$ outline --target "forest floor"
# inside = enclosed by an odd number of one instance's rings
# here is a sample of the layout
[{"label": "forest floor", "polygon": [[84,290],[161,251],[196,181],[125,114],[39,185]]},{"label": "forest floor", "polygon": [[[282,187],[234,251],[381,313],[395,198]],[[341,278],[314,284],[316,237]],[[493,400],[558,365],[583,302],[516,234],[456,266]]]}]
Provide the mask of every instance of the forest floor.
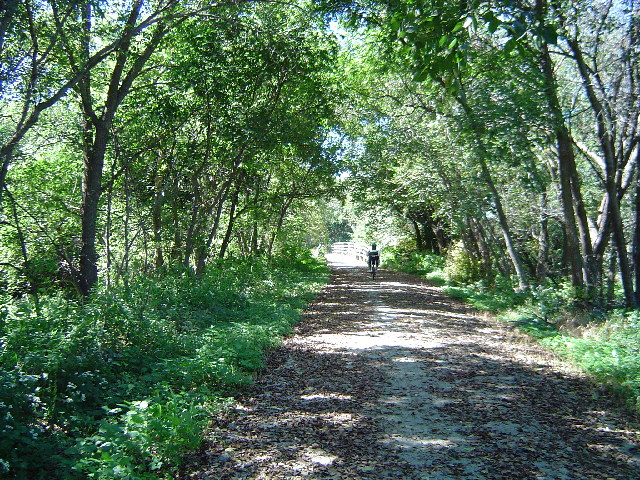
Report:
[{"label": "forest floor", "polygon": [[481,480],[514,479],[640,479],[640,427],[631,421],[632,417],[589,380],[526,337],[443,294],[441,290],[411,276],[382,270],[373,282],[363,266],[348,265],[336,257],[330,259],[334,277],[303,316],[294,334],[270,354],[266,367],[249,391],[238,399],[233,409],[215,419],[202,450],[187,461],[181,479],[458,479]]}]

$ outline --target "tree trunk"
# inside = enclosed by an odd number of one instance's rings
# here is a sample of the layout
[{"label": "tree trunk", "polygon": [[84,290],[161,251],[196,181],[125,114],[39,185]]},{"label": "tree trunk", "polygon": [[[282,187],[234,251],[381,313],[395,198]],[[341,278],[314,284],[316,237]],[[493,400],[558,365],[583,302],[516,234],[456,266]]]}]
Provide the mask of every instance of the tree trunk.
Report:
[{"label": "tree trunk", "polygon": [[131,198],[129,184],[129,173],[127,168],[125,173],[124,180],[125,211],[124,222],[124,251],[122,263],[123,267],[122,269],[124,286],[128,290],[129,286],[130,270],[130,257],[131,245],[130,236],[131,214]]},{"label": "tree trunk", "polygon": [[[633,248],[633,255],[635,279],[635,298],[636,304],[640,304],[640,165],[637,163],[640,162],[640,158],[636,162],[635,166],[636,174],[635,197],[634,227]],[[640,156],[640,150],[637,154]]]},{"label": "tree trunk", "polygon": [[438,250],[438,254],[444,254],[446,251],[448,246],[448,242],[444,232],[444,229],[440,222],[436,222],[433,226],[433,231],[437,242]]},{"label": "tree trunk", "polygon": [[[607,308],[613,308],[614,304],[615,294],[616,272],[616,265],[617,267],[616,259],[617,253],[616,242],[614,238],[610,245],[609,267],[607,271],[606,293],[605,300],[605,304]],[[613,235],[615,238],[615,233]]]},{"label": "tree trunk", "polygon": [[239,197],[240,187],[238,186],[235,190],[233,195],[229,213],[229,220],[226,231],[218,256],[221,260],[225,256],[232,236],[233,228],[236,219],[235,212],[237,208]]},{"label": "tree trunk", "polygon": [[498,219],[503,235],[509,256],[517,274],[520,290],[525,289],[529,286],[527,274],[523,266],[513,240],[506,215],[503,208],[501,198],[496,188],[484,159],[480,159],[484,178],[492,194]]},{"label": "tree trunk", "polygon": [[433,253],[438,253],[438,245],[434,229],[434,223],[430,213],[423,216],[421,224],[423,242],[425,249]]},{"label": "tree trunk", "polygon": [[276,226],[271,236],[268,246],[267,254],[270,256],[272,254],[275,241],[278,235],[281,230],[287,213],[293,201],[293,196],[290,198],[286,198],[284,201],[279,213]]},{"label": "tree trunk", "polygon": [[212,227],[210,230],[206,245],[203,248],[198,257],[196,269],[196,275],[201,275],[204,271],[206,265],[206,261],[210,254],[213,243],[218,234],[221,219],[224,205],[228,195],[229,189],[231,184],[231,180],[228,180],[222,187],[218,195],[216,203],[216,211]]},{"label": "tree trunk", "polygon": [[540,232],[536,237],[539,244],[536,266],[536,279],[540,284],[546,278],[548,271],[549,237],[548,227],[547,204],[547,195],[544,191],[541,196],[541,202],[540,206],[541,212],[539,226],[540,224]]},{"label": "tree trunk", "polygon": [[9,190],[5,187],[7,195],[11,202],[11,210],[20,247],[23,263],[22,272],[28,284],[27,287],[28,294],[32,297],[36,311],[37,317],[41,316],[41,309],[39,297],[39,285],[38,279],[34,274],[29,257],[25,235],[20,223],[16,202]]},{"label": "tree trunk", "polygon": [[189,227],[184,240],[184,249],[182,262],[185,267],[189,267],[192,255],[195,249],[196,228],[199,221],[201,205],[200,187],[198,179],[200,173],[196,171],[192,179],[192,184],[194,188],[191,201],[191,211]]},{"label": "tree trunk", "polygon": [[617,164],[613,135],[607,123],[608,113],[599,99],[594,89],[591,75],[584,59],[579,44],[573,39],[567,39],[572,51],[578,67],[586,93],[593,111],[597,128],[597,135],[603,155],[605,166],[604,170],[605,176],[605,186],[613,231],[613,235],[618,255],[620,271],[625,298],[626,307],[634,307],[636,303],[633,287],[632,274],[630,269],[619,199],[621,195],[618,188],[618,182],[619,168]]},{"label": "tree trunk", "polygon": [[487,149],[481,138],[482,128],[476,119],[470,106],[467,102],[463,91],[456,99],[465,112],[475,135],[477,160],[481,168],[481,174],[483,180],[489,189],[494,205],[494,209],[500,225],[507,250],[510,259],[516,272],[520,290],[525,289],[529,287],[528,275],[524,268],[515,244],[504,209],[501,196],[494,182],[490,171],[487,164],[487,160],[489,156]]},{"label": "tree trunk", "polygon": [[251,243],[251,248],[250,250],[253,255],[257,255],[259,251],[258,230],[258,222],[256,219],[253,223],[252,228],[251,240],[250,245]]},{"label": "tree trunk", "polygon": [[492,260],[490,248],[485,238],[485,233],[483,228],[481,222],[476,219],[472,218],[470,222],[473,233],[481,256],[484,274],[486,278],[492,277]]},{"label": "tree trunk", "polygon": [[[570,165],[574,161],[572,143],[563,118],[561,108],[557,96],[557,89],[550,55],[546,43],[542,44],[540,55],[540,67],[544,77],[546,98],[554,120],[553,126],[555,134],[558,153],[558,169],[560,180],[560,196],[563,218],[563,225],[565,237],[565,258],[568,264],[573,287],[580,287],[584,285],[584,264],[580,249],[580,244],[574,208],[574,198],[572,185],[576,179],[572,178],[573,170]],[[539,13],[542,19],[542,2],[538,1]]]},{"label": "tree trunk", "polygon": [[158,270],[164,266],[164,255],[162,241],[163,243],[163,232],[162,209],[165,202],[165,192],[166,180],[157,172],[155,180],[155,185],[154,200],[152,210],[153,240],[155,248],[154,263],[155,269]]},{"label": "tree trunk", "polygon": [[[88,295],[98,280],[98,254],[96,248],[97,221],[99,213],[99,203],[102,190],[102,179],[104,163],[112,122],[120,105],[130,91],[133,83],[164,36],[166,31],[162,24],[156,24],[155,30],[143,50],[134,57],[131,65],[127,64],[133,59],[130,50],[132,38],[130,29],[134,26],[142,8],[142,2],[138,0],[133,3],[127,22],[127,28],[123,40],[117,53],[109,79],[109,85],[101,115],[97,115],[95,108],[90,75],[86,74],[78,84],[85,120],[84,143],[84,170],[81,212],[82,242],[80,255],[79,278],[80,289],[84,297]],[[91,6],[87,5],[84,11],[84,26],[83,39],[84,55],[87,56],[90,49],[91,19]],[[130,70],[125,73],[127,66]]]},{"label": "tree trunk", "polygon": [[416,244],[416,248],[418,252],[421,252],[425,250],[424,246],[422,234],[421,232],[419,223],[415,220],[413,219],[409,219],[412,224],[414,229],[414,233]]},{"label": "tree trunk", "polygon": [[622,282],[625,299],[625,305],[629,308],[634,308],[636,305],[632,277],[632,273],[630,268],[623,226],[623,222],[617,197],[615,190],[609,194],[613,196],[610,202],[614,231],[613,233],[619,260],[620,274]]},{"label": "tree trunk", "polygon": [[[79,269],[80,278],[79,285],[83,296],[87,296],[98,279],[98,256],[96,246],[97,222],[99,211],[99,202],[102,191],[102,178],[105,154],[108,140],[108,131],[111,123],[101,122],[96,123],[95,135],[85,154],[81,210],[81,226],[82,230]],[[90,136],[90,132],[85,132],[85,136]]]},{"label": "tree trunk", "polygon": [[[171,211],[173,222],[172,221],[173,233],[173,238],[170,253],[172,262],[181,262],[182,253],[183,239],[180,217],[180,210],[176,195],[172,195],[171,200]],[[174,178],[172,190],[174,192],[178,192],[178,180]]]}]

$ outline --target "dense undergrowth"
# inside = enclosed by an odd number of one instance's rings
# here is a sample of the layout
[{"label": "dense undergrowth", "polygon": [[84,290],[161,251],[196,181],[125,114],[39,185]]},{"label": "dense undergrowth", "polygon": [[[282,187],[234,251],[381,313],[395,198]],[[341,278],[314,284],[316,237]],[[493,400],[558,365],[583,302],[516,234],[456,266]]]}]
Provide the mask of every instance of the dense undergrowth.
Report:
[{"label": "dense undergrowth", "polygon": [[274,260],[226,261],[210,268],[202,278],[182,270],[167,271],[152,277],[131,279],[128,286],[100,292],[83,304],[58,295],[40,299],[37,313],[32,301],[4,299],[0,322],[0,477],[23,479],[145,479],[172,478],[172,473],[185,453],[197,448],[210,415],[225,404],[234,391],[251,381],[251,375],[262,366],[264,352],[292,328],[304,306],[327,277],[327,268],[309,255],[299,253]]},{"label": "dense undergrowth", "polygon": [[627,312],[621,309],[604,309],[593,306],[567,283],[536,286],[525,292],[515,292],[513,280],[498,276],[488,281],[477,276],[477,266],[462,256],[445,258],[437,255],[412,253],[404,249],[390,249],[385,252],[385,266],[409,273],[417,274],[444,288],[447,293],[468,302],[477,309],[494,313],[501,319],[536,338],[544,345],[574,364],[619,395],[640,416],[640,311]]}]

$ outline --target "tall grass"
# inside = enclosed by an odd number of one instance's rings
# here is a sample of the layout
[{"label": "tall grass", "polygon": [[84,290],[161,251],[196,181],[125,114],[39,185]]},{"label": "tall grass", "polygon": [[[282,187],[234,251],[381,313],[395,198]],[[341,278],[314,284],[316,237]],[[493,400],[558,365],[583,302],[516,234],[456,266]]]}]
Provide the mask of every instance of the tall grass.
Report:
[{"label": "tall grass", "polygon": [[183,270],[169,270],[158,276],[134,279],[129,286],[98,292],[85,304],[59,295],[41,299],[38,313],[28,300],[5,299],[0,318],[0,477],[22,479],[63,479],[84,478],[107,479],[147,479],[172,478],[172,471],[186,452],[197,448],[210,415],[224,405],[237,389],[250,382],[254,372],[262,367],[265,349],[274,345],[292,328],[302,308],[328,276],[324,265],[299,252],[290,252],[287,257],[274,260],[227,261],[210,268],[202,278]]}]

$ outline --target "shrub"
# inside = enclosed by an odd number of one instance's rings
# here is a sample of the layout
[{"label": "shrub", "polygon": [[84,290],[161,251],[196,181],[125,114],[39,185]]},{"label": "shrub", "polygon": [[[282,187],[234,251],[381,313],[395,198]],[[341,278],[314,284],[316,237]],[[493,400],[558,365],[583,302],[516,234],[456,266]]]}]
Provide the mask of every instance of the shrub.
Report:
[{"label": "shrub", "polygon": [[9,370],[0,368],[0,475],[4,478],[13,472],[19,473],[33,468],[45,472],[53,457],[59,456],[58,438],[45,430],[42,420],[46,416],[45,406],[38,396],[39,386],[42,379],[34,375],[27,375],[17,366]]},{"label": "shrub", "polygon": [[414,248],[404,246],[393,247],[385,248],[383,256],[383,262],[386,267],[409,273],[425,275],[432,274],[436,277],[441,274],[442,269],[444,266],[444,257],[430,252],[416,252]]},{"label": "shrub", "polygon": [[115,478],[130,479],[158,479],[157,473],[177,464],[184,454],[199,447],[208,416],[214,411],[203,399],[191,394],[176,394],[166,389],[155,393],[151,398],[140,401],[128,402],[118,407],[108,410],[106,418],[100,422],[98,432],[92,436],[80,439],[74,450],[79,458],[74,467],[89,478],[111,480]]},{"label": "shrub", "polygon": [[451,247],[447,255],[444,271],[446,280],[451,283],[461,285],[473,283],[480,280],[482,276],[481,262],[471,257],[463,247],[460,241]]},{"label": "shrub", "polygon": [[6,302],[0,326],[0,455],[0,471],[5,478],[129,478],[152,479],[168,477],[184,452],[197,446],[207,414],[226,397],[251,380],[251,375],[263,366],[264,352],[291,329],[305,300],[327,279],[326,268],[305,252],[288,251],[288,260],[221,261],[199,278],[185,269],[167,270],[161,276],[133,278],[128,286],[98,292],[83,304],[60,296],[42,297],[38,312],[26,298]]}]

